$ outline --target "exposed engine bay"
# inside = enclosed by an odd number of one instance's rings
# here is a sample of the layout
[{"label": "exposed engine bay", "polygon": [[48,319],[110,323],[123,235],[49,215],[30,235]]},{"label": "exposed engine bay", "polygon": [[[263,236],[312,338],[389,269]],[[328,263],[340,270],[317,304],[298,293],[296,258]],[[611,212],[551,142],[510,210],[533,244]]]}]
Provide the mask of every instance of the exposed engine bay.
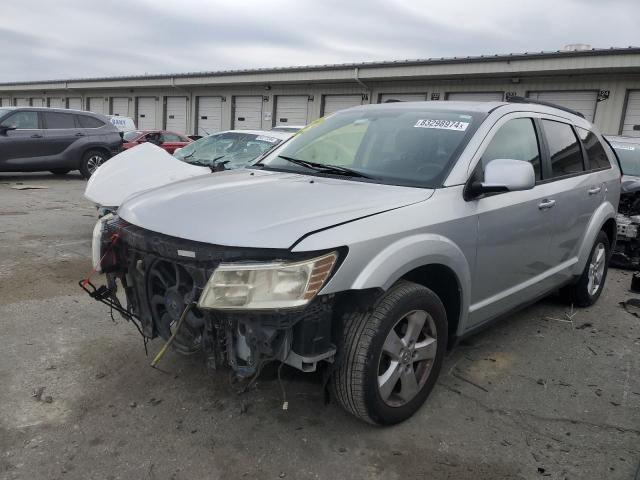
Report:
[{"label": "exposed engine bay", "polygon": [[[145,341],[158,336],[170,342],[173,349],[182,354],[189,355],[201,352],[205,355],[207,366],[214,369],[228,365],[240,378],[257,377],[265,364],[273,361],[285,363],[303,371],[315,371],[320,361],[332,363],[336,352],[331,331],[334,300],[332,295],[318,295],[299,308],[261,310],[216,310],[199,308],[198,301],[213,273],[222,262],[299,261],[311,257],[286,250],[225,247],[184,240],[146,230],[109,215],[96,225],[101,231],[94,231],[94,250],[100,252],[98,267],[106,276],[106,285],[98,288],[87,282],[81,284],[95,299],[107,304],[137,326]],[[323,252],[313,252],[310,256],[317,256]]]},{"label": "exposed engine bay", "polygon": [[623,178],[618,214],[616,218],[617,224],[617,238],[616,243],[611,260],[611,265],[620,268],[631,268],[635,269],[640,268],[640,178],[629,177]]}]

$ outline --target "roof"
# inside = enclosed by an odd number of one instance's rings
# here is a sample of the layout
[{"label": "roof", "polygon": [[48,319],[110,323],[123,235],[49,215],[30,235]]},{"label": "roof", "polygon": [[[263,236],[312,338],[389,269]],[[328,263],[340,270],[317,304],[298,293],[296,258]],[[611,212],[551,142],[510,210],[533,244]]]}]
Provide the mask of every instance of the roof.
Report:
[{"label": "roof", "polygon": [[285,140],[291,137],[296,132],[287,132],[267,130],[228,130],[226,131],[216,132],[211,135],[217,135],[219,134],[232,132],[233,133],[240,133],[251,134],[259,136],[265,136],[282,140]]},{"label": "roof", "polygon": [[538,59],[565,57],[583,57],[628,54],[640,54],[640,47],[634,46],[624,47],[596,48],[581,50],[565,50],[530,52],[454,57],[434,57],[422,59],[410,59],[353,63],[310,65],[282,67],[271,67],[250,69],[225,70],[144,75],[134,75],[103,77],[92,77],[65,79],[39,80],[19,82],[10,82],[0,83],[0,87],[7,86],[32,85],[36,84],[62,82],[77,82],[122,81],[146,79],[163,79],[246,74],[254,74],[330,70],[340,70],[348,68],[366,68],[404,66],[421,66],[451,64],[489,62],[500,60],[515,60]]},{"label": "roof", "polygon": [[640,137],[632,137],[620,136],[606,135],[607,140],[618,143],[627,143],[631,144],[640,145]]}]

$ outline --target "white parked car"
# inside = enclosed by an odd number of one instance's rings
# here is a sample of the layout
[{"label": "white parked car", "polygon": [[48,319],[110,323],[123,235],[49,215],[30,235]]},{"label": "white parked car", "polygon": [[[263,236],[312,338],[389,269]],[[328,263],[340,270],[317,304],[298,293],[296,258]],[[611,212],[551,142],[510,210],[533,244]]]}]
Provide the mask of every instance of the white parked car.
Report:
[{"label": "white parked car", "polygon": [[134,131],[137,129],[134,121],[132,118],[114,115],[108,115],[109,120],[119,131],[124,132]]},{"label": "white parked car", "polygon": [[115,156],[103,165],[93,174],[86,187],[85,197],[101,208],[102,212],[115,210],[130,195],[187,178],[209,174],[214,171],[226,170],[244,167],[292,136],[292,133],[248,130],[221,132],[202,138],[182,148],[171,155],[161,148],[149,142],[142,143]]}]

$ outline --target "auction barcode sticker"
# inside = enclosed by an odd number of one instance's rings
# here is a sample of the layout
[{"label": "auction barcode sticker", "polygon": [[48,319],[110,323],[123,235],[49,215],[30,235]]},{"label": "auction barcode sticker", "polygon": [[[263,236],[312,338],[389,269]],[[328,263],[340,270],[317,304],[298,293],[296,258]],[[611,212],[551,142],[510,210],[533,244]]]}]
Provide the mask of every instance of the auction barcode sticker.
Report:
[{"label": "auction barcode sticker", "polygon": [[420,119],[413,127],[420,128],[442,129],[460,131],[465,131],[469,125],[469,122],[446,120],[424,119]]},{"label": "auction barcode sticker", "polygon": [[277,143],[279,140],[276,138],[265,136],[257,136],[256,139],[258,141],[265,141],[271,143]]}]

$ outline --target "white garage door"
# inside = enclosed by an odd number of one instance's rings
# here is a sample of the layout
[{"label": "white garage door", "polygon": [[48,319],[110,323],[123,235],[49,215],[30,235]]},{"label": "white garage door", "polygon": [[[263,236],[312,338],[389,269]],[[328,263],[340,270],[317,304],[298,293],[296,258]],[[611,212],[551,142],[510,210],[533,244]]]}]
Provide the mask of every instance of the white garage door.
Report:
[{"label": "white garage door", "polygon": [[198,111],[197,126],[198,128],[197,135],[205,136],[220,131],[222,128],[222,101],[221,97],[206,97],[198,97]]},{"label": "white garage door", "polygon": [[4,107],[11,106],[11,101],[10,97],[1,97],[0,100],[0,106]]},{"label": "white garage door", "polygon": [[538,92],[529,92],[527,97],[539,100],[554,103],[559,105],[576,111],[582,113],[587,120],[593,121],[596,107],[597,95],[597,91],[540,91]]},{"label": "white garage door", "polygon": [[640,137],[640,90],[633,91],[630,91],[627,100],[627,104],[623,124],[621,135],[625,136]]},{"label": "white garage door", "polygon": [[129,117],[129,97],[113,97],[111,101],[112,101],[112,107],[111,114],[117,116]]},{"label": "white garage door", "polygon": [[136,124],[140,130],[149,130],[156,129],[156,101],[155,97],[138,97],[137,102],[137,117]]},{"label": "white garage door", "polygon": [[29,100],[28,98],[16,98],[15,101],[15,106],[28,106],[30,105]]},{"label": "white garage door", "polygon": [[340,110],[363,104],[362,103],[362,97],[359,93],[358,95],[325,95],[324,100],[323,116],[325,116]]},{"label": "white garage door", "polygon": [[187,127],[187,97],[166,97],[166,119],[165,124],[167,130],[179,133],[186,133]]},{"label": "white garage door", "polygon": [[67,104],[69,109],[81,110],[82,108],[82,99],[79,97],[72,97],[67,99]]},{"label": "white garage door", "polygon": [[49,107],[52,108],[63,108],[64,103],[64,99],[59,97],[53,97],[55,98],[50,98],[48,99]]},{"label": "white garage door", "polygon": [[262,112],[263,100],[261,96],[236,96],[234,99],[234,115],[233,128],[238,129],[262,129]]},{"label": "white garage door", "polygon": [[503,101],[504,96],[502,92],[451,92],[446,95],[446,99],[450,101]]},{"label": "white garage door", "polygon": [[425,92],[421,94],[405,93],[401,93],[399,94],[383,94],[380,99],[380,103],[384,103],[390,100],[395,100],[403,102],[425,101],[427,97]]},{"label": "white garage door", "polygon": [[101,114],[105,114],[105,102],[103,97],[87,97],[88,104],[87,109],[92,112]]},{"label": "white garage door", "polygon": [[32,98],[31,101],[31,106],[36,107],[44,107],[45,105],[45,100],[46,99],[37,97],[38,98]]},{"label": "white garage door", "polygon": [[299,96],[276,96],[276,110],[275,125],[298,125],[303,126],[307,124],[307,121],[309,98],[306,94]]}]

